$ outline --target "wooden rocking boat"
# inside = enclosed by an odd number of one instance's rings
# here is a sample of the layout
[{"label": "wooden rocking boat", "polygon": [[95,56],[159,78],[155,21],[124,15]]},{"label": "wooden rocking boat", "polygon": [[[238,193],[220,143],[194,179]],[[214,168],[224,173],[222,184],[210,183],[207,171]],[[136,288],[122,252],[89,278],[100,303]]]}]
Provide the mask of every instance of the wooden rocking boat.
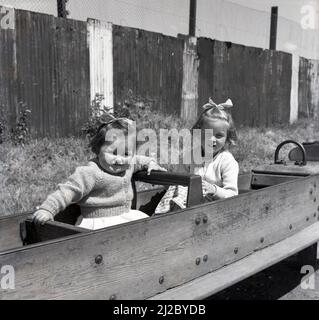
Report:
[{"label": "wooden rocking boat", "polygon": [[[86,230],[73,225],[79,213],[77,206],[72,205],[56,217],[56,221],[40,226],[33,226],[28,213],[1,217],[0,222],[0,266],[11,265],[15,271],[15,289],[0,290],[0,299],[203,299],[248,277],[298,252],[314,252],[319,236],[319,167],[318,144],[304,146],[289,140],[279,145],[275,154],[275,163],[259,168],[239,177],[240,194],[235,197],[208,203],[202,203],[201,180],[200,176],[155,172],[148,176],[143,172],[137,173],[133,179],[160,185],[189,185],[188,201],[185,209],[95,231]],[[136,193],[135,207],[151,215],[164,193],[161,188]],[[285,143],[294,143],[298,146],[290,152],[289,157],[295,164],[278,160],[279,151]],[[314,161],[306,162],[308,152]]]}]

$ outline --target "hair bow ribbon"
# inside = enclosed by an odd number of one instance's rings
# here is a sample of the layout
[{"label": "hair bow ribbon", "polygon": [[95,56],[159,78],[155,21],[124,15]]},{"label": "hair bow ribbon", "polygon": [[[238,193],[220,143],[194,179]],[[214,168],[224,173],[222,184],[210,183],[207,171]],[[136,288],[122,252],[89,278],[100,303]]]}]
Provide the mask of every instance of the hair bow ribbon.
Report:
[{"label": "hair bow ribbon", "polygon": [[227,99],[227,101],[223,103],[219,104],[217,104],[213,101],[211,97],[209,98],[209,102],[204,105],[203,108],[205,109],[209,108],[210,109],[214,107],[218,108],[219,110],[223,110],[228,108],[232,108],[233,107],[233,103],[232,103],[231,99]]}]

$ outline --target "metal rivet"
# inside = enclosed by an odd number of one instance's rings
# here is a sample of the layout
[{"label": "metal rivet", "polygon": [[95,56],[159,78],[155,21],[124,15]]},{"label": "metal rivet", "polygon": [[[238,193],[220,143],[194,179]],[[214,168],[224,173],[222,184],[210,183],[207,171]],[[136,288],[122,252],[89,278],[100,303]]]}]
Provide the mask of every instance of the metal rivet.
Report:
[{"label": "metal rivet", "polygon": [[311,188],[310,190],[310,195],[314,194],[313,193],[313,190]]},{"label": "metal rivet", "polygon": [[306,217],[306,221],[309,221],[309,217]]},{"label": "metal rivet", "polygon": [[314,188],[316,188],[316,181],[314,184]]},{"label": "metal rivet", "polygon": [[200,220],[201,220],[198,216],[195,220],[196,225],[199,225],[200,224]]},{"label": "metal rivet", "polygon": [[313,216],[316,217],[316,213],[314,213]]},{"label": "metal rivet", "polygon": [[205,215],[203,218],[203,223],[207,223],[208,219],[209,218]]},{"label": "metal rivet", "polygon": [[204,255],[203,260],[205,262],[207,262],[208,258],[208,255]]},{"label": "metal rivet", "polygon": [[237,246],[234,250],[234,253],[237,254],[238,253],[238,249]]},{"label": "metal rivet", "polygon": [[265,242],[264,241],[264,237],[261,237],[260,240],[261,243]]},{"label": "metal rivet", "polygon": [[103,260],[103,259],[102,255],[97,255],[95,258],[95,263],[97,264],[101,264]]},{"label": "metal rivet", "polygon": [[290,223],[289,227],[290,231],[292,229],[292,225]]},{"label": "metal rivet", "polygon": [[164,280],[164,276],[160,276],[159,281],[160,284],[163,284]]},{"label": "metal rivet", "polygon": [[195,262],[197,266],[198,264],[199,266],[201,259],[200,258],[196,258]]},{"label": "metal rivet", "polygon": [[109,299],[110,300],[116,300],[116,298],[117,298],[115,294],[114,294],[110,296]]},{"label": "metal rivet", "polygon": [[313,201],[316,202],[316,198],[315,197]]}]

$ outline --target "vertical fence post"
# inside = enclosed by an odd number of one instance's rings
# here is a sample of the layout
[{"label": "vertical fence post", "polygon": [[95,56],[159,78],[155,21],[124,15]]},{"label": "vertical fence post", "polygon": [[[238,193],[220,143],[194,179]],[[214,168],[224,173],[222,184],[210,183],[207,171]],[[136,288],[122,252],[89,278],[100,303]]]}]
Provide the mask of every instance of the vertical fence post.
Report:
[{"label": "vertical fence post", "polygon": [[69,13],[66,9],[66,4],[68,0],[57,0],[57,13],[58,17],[64,18],[68,18],[67,17]]},{"label": "vertical fence post", "polygon": [[292,123],[298,120],[298,102],[299,96],[298,98],[299,88],[299,55],[295,54],[292,54],[292,69],[291,86],[291,90],[290,111],[290,117],[289,122]]},{"label": "vertical fence post", "polygon": [[276,50],[277,29],[278,13],[278,8],[279,7],[275,6],[271,8],[271,17],[270,36],[270,42],[269,49],[272,50]]},{"label": "vertical fence post", "polygon": [[187,121],[195,121],[197,116],[198,102],[198,70],[199,62],[197,52],[197,37],[189,37],[181,35],[177,36],[184,39],[183,64],[183,76],[182,85],[181,118]]},{"label": "vertical fence post", "polygon": [[101,107],[106,107],[110,109],[110,112],[113,112],[114,103],[113,102],[113,48],[112,23],[91,19],[88,19],[88,38],[90,61],[90,84],[91,102],[98,94],[103,96]]},{"label": "vertical fence post", "polygon": [[189,24],[189,36],[195,36],[196,28],[196,8],[197,4],[196,1],[198,0],[190,0],[190,7]]}]

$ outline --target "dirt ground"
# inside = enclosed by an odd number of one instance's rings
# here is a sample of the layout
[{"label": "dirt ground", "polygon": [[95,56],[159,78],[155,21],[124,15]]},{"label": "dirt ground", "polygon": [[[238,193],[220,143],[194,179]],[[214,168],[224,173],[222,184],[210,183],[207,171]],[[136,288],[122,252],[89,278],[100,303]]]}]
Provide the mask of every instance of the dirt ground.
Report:
[{"label": "dirt ground", "polygon": [[[211,300],[273,300],[277,299],[284,300],[319,300],[319,280],[318,259],[319,255],[317,251],[317,259],[303,260],[300,259],[300,255],[296,255],[285,260],[239,283],[216,294],[208,299]],[[301,269],[304,264],[314,267],[315,273],[311,274],[315,276],[308,277],[305,273],[301,273]],[[300,285],[302,281],[304,285]],[[305,282],[305,275],[307,279]]]}]

